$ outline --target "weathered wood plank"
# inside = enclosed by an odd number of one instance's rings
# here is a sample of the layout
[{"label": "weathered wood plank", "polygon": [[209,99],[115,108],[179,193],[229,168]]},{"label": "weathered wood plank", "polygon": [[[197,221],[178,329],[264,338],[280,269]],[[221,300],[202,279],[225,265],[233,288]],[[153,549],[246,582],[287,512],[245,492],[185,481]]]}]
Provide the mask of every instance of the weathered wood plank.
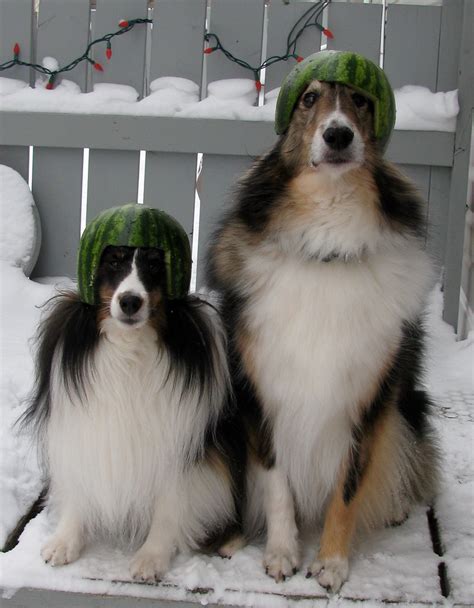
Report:
[{"label": "weathered wood plank", "polygon": [[0,146],[0,164],[6,165],[17,171],[28,182],[29,160],[29,148],[25,146]]},{"label": "weathered wood plank", "polygon": [[[111,83],[122,84],[134,87],[140,96],[142,95],[145,69],[145,51],[147,31],[147,24],[135,26],[132,30],[121,36],[115,38],[111,40],[113,54],[111,60],[107,62],[105,54],[106,44],[94,46],[94,59],[101,63],[104,69],[103,73],[92,69],[92,77],[93,83]],[[94,24],[93,39],[99,38],[106,34],[120,29],[118,24],[121,19],[147,18],[147,0],[97,0]]]},{"label": "weathered wood plank", "polygon": [[87,202],[87,223],[101,211],[110,207],[137,200],[139,164],[139,152],[133,151],[111,150],[90,150],[89,159],[88,191]]},{"label": "weathered wood plank", "polygon": [[[37,38],[37,48],[36,52],[37,62],[41,63],[44,57],[54,57],[62,67],[83,54],[88,43],[89,32],[90,12],[89,0],[41,0],[39,8]],[[72,70],[66,73],[62,77],[77,83],[84,92],[86,88],[86,81],[88,62],[84,61],[78,65]]]},{"label": "weathered wood plank", "polygon": [[162,153],[148,152],[146,159],[144,202],[148,206],[160,208],[170,214],[181,223],[192,241],[196,183],[196,168],[197,158],[196,154]]},{"label": "weathered wood plank", "polygon": [[384,68],[394,89],[408,84],[428,87],[432,91],[436,90],[437,76],[437,61],[439,46],[441,15],[441,7],[435,6],[418,6],[389,4],[387,10],[387,19],[385,33]]},{"label": "weathered wood plank", "polygon": [[79,239],[81,206],[83,150],[54,148],[35,149],[33,169],[33,194],[40,216],[42,228],[42,242],[39,259],[31,276],[63,276],[74,277],[76,273],[76,256]]},{"label": "weathered wood plank", "polygon": [[[0,0],[0,63],[3,63],[13,58],[13,48],[16,42],[20,45],[20,59],[27,62],[31,62],[32,52],[31,40],[32,36],[33,12],[33,4],[32,0]],[[23,66],[15,66],[1,73],[1,77],[20,79],[30,83],[30,68]]]},{"label": "weathered wood plank", "polygon": [[382,6],[373,4],[359,4],[331,3],[328,7],[328,26],[334,35],[334,39],[328,39],[328,49],[347,50],[359,53],[379,64],[382,17]]},{"label": "weathered wood plank", "polygon": [[150,81],[163,76],[176,76],[189,79],[200,85],[202,76],[205,19],[206,15],[206,0],[158,0],[155,4],[153,19],[153,27],[151,52]]},{"label": "weathered wood plank", "polygon": [[197,277],[197,289],[203,288],[205,282],[205,261],[212,233],[229,201],[229,197],[236,180],[251,166],[253,159],[240,156],[224,156],[208,154],[203,157],[203,167],[200,177],[199,195],[201,203],[200,214]]},{"label": "weathered wood plank", "polygon": [[[53,147],[69,147],[132,150],[144,150],[166,152],[198,152],[228,155],[259,155],[276,142],[276,137],[272,122],[259,122],[213,119],[186,119],[174,117],[157,117],[110,115],[85,115],[42,113],[39,121],[37,113],[31,112],[0,112],[0,145],[43,145]],[[388,159],[398,163],[443,166],[453,166],[453,133],[417,131],[394,131],[387,152]]]},{"label": "weathered wood plank", "polygon": [[[286,51],[287,36],[293,26],[311,6],[308,2],[296,1],[287,4],[282,0],[274,0],[268,7],[267,57],[284,55]],[[279,86],[286,75],[297,63],[293,58],[287,61],[275,63],[266,70],[265,86],[267,91]],[[298,41],[297,52],[300,56],[305,57],[320,50],[321,38],[321,31],[315,27],[306,30]]]},{"label": "weathered wood plank", "polygon": [[[213,0],[211,7],[210,22],[210,31],[218,36],[225,48],[229,50],[232,54],[246,61],[253,66],[258,66],[261,62],[264,9],[264,0]],[[217,80],[231,78],[253,78],[252,73],[227,59],[222,52],[215,52],[206,56],[207,83]]]},{"label": "weathered wood plank", "polygon": [[[50,147],[35,146],[34,152],[32,189],[41,219],[43,231],[42,245],[38,261],[34,271],[34,276],[57,275],[75,276],[76,253],[80,229],[83,153],[83,149],[72,149],[67,145],[60,147]],[[38,19],[37,44],[37,61],[41,62],[44,56],[55,57],[61,67],[83,53],[88,43],[90,10],[89,0],[41,0]],[[87,63],[83,62],[67,74],[66,78],[75,82],[85,91]],[[54,123],[51,127],[54,136],[58,131],[58,126]]]}]

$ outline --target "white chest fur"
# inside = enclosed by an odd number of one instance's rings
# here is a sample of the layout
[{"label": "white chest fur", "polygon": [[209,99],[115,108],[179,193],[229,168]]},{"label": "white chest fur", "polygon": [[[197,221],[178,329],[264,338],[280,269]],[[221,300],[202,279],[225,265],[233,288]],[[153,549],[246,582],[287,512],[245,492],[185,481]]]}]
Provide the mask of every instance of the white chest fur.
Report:
[{"label": "white chest fur", "polygon": [[361,404],[370,397],[399,343],[403,320],[413,320],[420,312],[431,277],[429,261],[413,242],[404,241],[402,246],[388,246],[377,255],[360,262],[333,262],[302,261],[291,256],[256,250],[247,259],[245,277],[247,286],[251,285],[251,295],[246,311],[246,321],[253,343],[252,357],[255,368],[253,374],[267,414],[272,421],[277,462],[288,474],[301,510],[309,516],[324,502],[333,485],[342,460],[350,446],[350,430]]},{"label": "white chest fur", "polygon": [[198,407],[198,399],[194,396],[180,400],[179,383],[173,391],[173,376],[167,383],[168,363],[166,354],[158,352],[155,331],[146,326],[136,331],[117,331],[111,324],[97,348],[91,382],[87,384],[83,403],[70,402],[57,372],[53,382],[52,411],[48,429],[48,453],[54,496],[57,502],[74,500],[82,514],[89,514],[91,528],[96,520],[100,527],[116,531],[124,527],[138,535],[147,529],[157,494],[167,490],[179,478],[186,459],[200,449],[210,412]]}]

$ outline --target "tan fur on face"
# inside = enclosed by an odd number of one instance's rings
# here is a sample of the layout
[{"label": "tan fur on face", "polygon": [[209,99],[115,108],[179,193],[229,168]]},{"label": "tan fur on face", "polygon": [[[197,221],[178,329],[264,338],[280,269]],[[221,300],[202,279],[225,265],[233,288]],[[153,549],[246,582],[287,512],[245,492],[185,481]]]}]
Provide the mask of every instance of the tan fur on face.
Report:
[{"label": "tan fur on face", "polygon": [[[302,171],[311,164],[310,159],[310,150],[312,141],[318,129],[336,108],[338,103],[340,112],[344,113],[361,135],[364,141],[366,158],[369,163],[377,154],[373,129],[373,115],[369,105],[357,108],[352,100],[353,90],[343,85],[313,81],[308,86],[302,94],[293,114],[286,139],[282,148],[283,154],[287,163],[293,170]],[[306,108],[303,101],[306,94],[316,92],[319,97],[311,108]]]},{"label": "tan fur on face", "polygon": [[[157,288],[149,293],[149,302],[150,314],[149,323],[157,332],[159,335],[165,324],[165,312],[163,308],[163,295],[160,288]],[[100,304],[97,313],[97,323],[99,327],[106,319],[110,317],[110,307],[113,296],[115,292],[115,288],[107,283],[105,283],[99,287],[99,298]]]}]

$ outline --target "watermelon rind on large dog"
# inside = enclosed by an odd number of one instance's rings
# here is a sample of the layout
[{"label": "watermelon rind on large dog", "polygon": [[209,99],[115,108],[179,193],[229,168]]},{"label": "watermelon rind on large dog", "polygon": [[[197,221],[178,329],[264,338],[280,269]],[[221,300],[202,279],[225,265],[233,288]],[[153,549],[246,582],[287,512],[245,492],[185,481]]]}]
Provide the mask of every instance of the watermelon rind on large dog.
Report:
[{"label": "watermelon rind on large dog", "polygon": [[191,271],[191,251],[188,236],[179,222],[162,210],[135,203],[128,203],[121,206],[111,208],[102,212],[87,225],[80,240],[77,269],[78,286],[82,301],[88,304],[96,305],[95,283],[102,253],[107,246],[155,247],[163,251],[166,269],[166,298],[171,299],[185,298],[189,290]]},{"label": "watermelon rind on large dog", "polygon": [[283,81],[277,102],[275,121],[275,131],[280,135],[286,132],[290,123],[292,114],[299,98],[310,82],[316,80],[323,82],[332,82],[346,85],[370,99],[374,105],[374,133],[381,150],[385,150],[395,123],[396,111],[394,93],[385,72],[370,60],[357,53],[346,51],[327,50],[315,53],[309,56],[295,66]]}]

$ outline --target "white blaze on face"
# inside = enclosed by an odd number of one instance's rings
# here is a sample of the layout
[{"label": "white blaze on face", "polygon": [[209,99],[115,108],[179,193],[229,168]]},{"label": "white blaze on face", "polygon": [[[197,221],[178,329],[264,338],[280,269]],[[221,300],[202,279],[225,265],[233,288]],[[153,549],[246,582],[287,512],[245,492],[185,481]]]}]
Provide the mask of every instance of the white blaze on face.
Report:
[{"label": "white blaze on face", "polygon": [[[365,146],[360,132],[357,127],[353,122],[340,108],[339,92],[337,95],[335,109],[327,115],[323,121],[319,124],[313,137],[311,148],[311,157],[310,162],[315,166],[323,165],[324,167],[339,173],[346,171],[354,167],[354,164],[363,162]],[[328,128],[341,128],[343,127],[348,128],[353,132],[353,140],[347,147],[339,151],[332,149],[324,139],[323,135]],[[346,162],[335,163],[330,161],[334,156],[338,156]]]},{"label": "white blaze on face", "polygon": [[[138,249],[134,254],[130,272],[120,283],[117,287],[112,298],[110,309],[112,318],[116,319],[122,324],[130,325],[136,328],[141,326],[148,320],[149,312],[149,296],[144,285],[138,275],[137,260]],[[123,298],[131,296],[140,298],[142,302],[140,308],[131,316],[123,310]]]}]

